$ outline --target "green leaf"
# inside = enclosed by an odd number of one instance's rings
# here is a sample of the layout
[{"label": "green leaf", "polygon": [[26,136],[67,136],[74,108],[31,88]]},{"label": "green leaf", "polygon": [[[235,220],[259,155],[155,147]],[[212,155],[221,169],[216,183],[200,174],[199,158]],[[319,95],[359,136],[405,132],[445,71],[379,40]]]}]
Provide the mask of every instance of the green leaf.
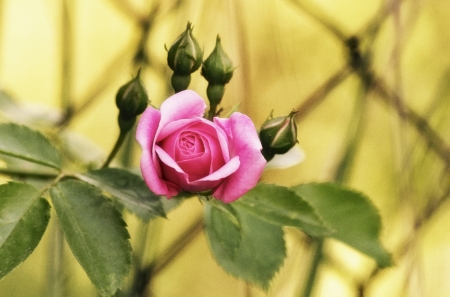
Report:
[{"label": "green leaf", "polygon": [[27,127],[9,123],[10,124],[0,124],[0,153],[9,156],[23,160],[53,168],[59,170],[60,168],[60,158],[58,152],[54,146],[50,143],[48,139],[38,132],[30,129]]},{"label": "green leaf", "polygon": [[32,253],[40,241],[47,226],[50,216],[50,207],[48,202],[44,199],[39,197],[39,192],[33,187],[24,183],[11,182],[11,183],[0,185],[0,280],[5,276],[22,262]]},{"label": "green leaf", "polygon": [[165,212],[160,197],[151,192],[141,177],[123,169],[113,168],[105,168],[98,170],[92,171],[76,176],[80,179],[103,190],[116,198],[118,202],[128,210],[146,221],[156,216],[165,217]]},{"label": "green leaf", "polygon": [[233,204],[234,206],[242,209],[265,221],[281,226],[291,226],[298,227],[311,236],[322,236],[331,234],[333,231],[326,227],[322,221],[317,215],[312,207],[293,191],[285,187],[260,183]]},{"label": "green leaf", "polygon": [[[207,226],[206,233],[212,252],[216,260],[227,272],[236,277],[257,285],[266,290],[268,289],[270,282],[283,263],[286,256],[284,239],[283,238],[284,233],[281,227],[271,224],[236,208],[234,212],[240,224],[241,239],[236,250],[237,240],[228,242],[230,235],[236,233],[238,229],[234,227],[220,233],[220,227],[212,228]],[[230,217],[223,213],[217,223],[221,222],[229,226],[235,225],[232,221],[226,222]],[[206,213],[206,219],[211,220],[210,216],[218,213],[217,208],[213,209],[207,205],[206,210],[213,213]],[[235,253],[229,253],[235,249]]]},{"label": "green leaf", "polygon": [[239,247],[242,240],[242,232],[240,223],[235,211],[232,207],[221,202],[214,202],[212,201],[205,204],[205,217],[204,219],[205,229],[210,241],[216,242],[222,246],[224,251],[229,259],[234,259],[236,252]]},{"label": "green leaf", "polygon": [[121,215],[108,199],[95,187],[80,181],[66,180],[51,188],[50,193],[60,224],[66,239],[74,255],[102,296],[111,296],[121,287],[124,277],[128,274],[131,263],[131,246],[129,240],[129,235]]},{"label": "green leaf", "polygon": [[345,243],[375,259],[380,267],[391,266],[391,259],[390,255],[383,247],[379,239],[381,227],[381,219],[376,208],[372,204],[367,197],[362,194],[340,186],[336,184],[326,183],[314,183],[310,184],[299,185],[292,188],[297,194],[310,203],[327,225],[336,230],[331,236]]}]

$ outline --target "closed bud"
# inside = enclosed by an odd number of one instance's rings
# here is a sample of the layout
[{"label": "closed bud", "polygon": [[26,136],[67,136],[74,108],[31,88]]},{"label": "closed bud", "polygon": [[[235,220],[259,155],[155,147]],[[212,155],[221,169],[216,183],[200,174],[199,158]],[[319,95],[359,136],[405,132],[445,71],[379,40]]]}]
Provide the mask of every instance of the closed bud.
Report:
[{"label": "closed bud", "polygon": [[225,85],[216,85],[208,84],[207,89],[207,94],[208,100],[209,100],[211,105],[213,105],[217,106],[220,102],[224,94],[225,89],[224,86]]},{"label": "closed bud", "polygon": [[221,37],[217,36],[216,43],[214,50],[204,62],[202,68],[201,73],[210,84],[215,85],[224,85],[228,83],[232,77],[234,69],[233,65],[227,54],[224,51],[222,47],[220,38]]},{"label": "closed bud", "polygon": [[123,133],[127,132],[132,129],[136,121],[136,117],[129,118],[125,118],[120,115],[119,113],[118,122],[121,133]]},{"label": "closed bud", "polygon": [[187,89],[189,85],[191,80],[191,76],[189,75],[181,75],[174,72],[172,75],[171,79],[171,83],[173,88],[176,94],[177,93]]},{"label": "closed bud", "polygon": [[263,148],[262,152],[267,161],[271,160],[275,154],[284,154],[290,150],[297,142],[297,128],[294,117],[297,112],[293,111],[288,115],[275,118],[270,118],[265,121],[261,127],[259,135]]},{"label": "closed bud", "polygon": [[167,59],[169,67],[176,73],[179,75],[188,75],[192,73],[198,69],[201,65],[203,56],[203,53],[196,39],[193,37],[192,32],[191,24],[192,23],[188,22],[186,30],[177,38],[168,51],[168,57]]},{"label": "closed bud", "polygon": [[120,111],[120,116],[125,119],[129,119],[134,118],[144,112],[147,107],[148,103],[148,97],[147,92],[140,78],[140,71],[139,69],[137,76],[130,81],[121,87],[119,89],[116,95],[116,104]]}]

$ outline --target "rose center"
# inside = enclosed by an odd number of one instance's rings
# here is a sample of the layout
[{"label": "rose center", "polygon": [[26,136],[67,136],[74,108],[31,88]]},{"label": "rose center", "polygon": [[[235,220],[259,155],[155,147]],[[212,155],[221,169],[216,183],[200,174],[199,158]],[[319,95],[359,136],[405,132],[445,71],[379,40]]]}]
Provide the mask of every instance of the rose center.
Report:
[{"label": "rose center", "polygon": [[196,158],[201,156],[205,151],[205,147],[201,136],[194,132],[190,131],[185,131],[180,134],[177,140],[177,148],[175,152],[175,161],[181,161]]},{"label": "rose center", "polygon": [[191,153],[195,151],[195,147],[196,137],[192,135],[181,135],[180,139],[179,140],[179,145],[180,149],[184,151],[186,153]]}]

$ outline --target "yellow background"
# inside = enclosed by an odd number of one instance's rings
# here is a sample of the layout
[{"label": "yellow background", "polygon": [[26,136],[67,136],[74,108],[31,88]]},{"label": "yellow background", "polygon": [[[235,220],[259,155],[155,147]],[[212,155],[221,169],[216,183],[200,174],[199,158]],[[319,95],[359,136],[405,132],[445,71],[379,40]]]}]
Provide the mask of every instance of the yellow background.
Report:
[{"label": "yellow background", "polygon": [[[428,119],[444,140],[450,143],[447,115],[450,55],[450,2],[436,0],[425,1],[289,0],[148,1],[128,0],[77,0],[73,1],[27,0],[2,0],[0,9],[0,87],[25,104],[33,104],[35,109],[64,107],[62,97],[66,97],[76,110],[98,89],[90,104],[72,119],[67,129],[88,139],[106,155],[113,146],[119,132],[114,98],[116,90],[135,74],[138,66],[143,67],[143,78],[152,104],[157,106],[169,95],[167,85],[171,73],[165,63],[167,46],[185,29],[187,21],[193,22],[195,36],[204,49],[205,57],[212,51],[218,33],[221,37],[223,46],[237,68],[227,88],[222,106],[229,109],[240,103],[240,111],[250,115],[258,128],[273,109],[275,116],[284,115],[297,108],[329,78],[347,64],[346,47],[332,31],[342,32],[344,37],[359,36],[377,18],[382,8],[387,6],[389,13],[370,47],[372,68],[412,109],[425,116],[434,103],[437,107]],[[444,165],[413,127],[399,120],[397,113],[370,92],[365,98],[364,129],[347,185],[367,194],[379,209],[383,220],[382,242],[394,255],[395,265],[378,273],[367,285],[367,296],[450,296],[450,246],[448,208],[446,202],[422,225],[414,230],[414,220],[420,217],[425,206],[448,188],[448,173],[442,174]],[[151,283],[154,296],[299,296],[311,258],[304,236],[287,228],[288,257],[267,294],[227,275],[213,260],[204,235],[200,236]],[[321,104],[298,122],[298,142],[307,155],[304,162],[289,169],[267,171],[262,180],[288,186],[311,181],[329,181],[345,147],[351,119],[361,83],[356,75],[352,75],[334,87]],[[374,267],[373,261],[337,241],[326,241],[327,261],[320,268],[314,296],[358,296],[357,285],[364,285]],[[50,228],[38,247],[26,261],[0,282],[0,297],[46,296]],[[161,229],[155,248],[161,252],[203,208],[195,198],[169,215],[169,220],[160,220],[151,227]],[[67,296],[95,296],[95,290],[69,251],[65,260]],[[137,20],[157,6],[146,45],[150,64],[136,66],[132,61],[141,33]],[[191,88],[206,98],[206,83],[197,71],[192,78]],[[127,216],[133,243],[139,238],[139,222],[131,216]],[[135,147],[131,165],[138,167],[139,148]],[[405,241],[411,242],[407,251],[397,248]],[[69,67],[63,68],[64,53],[68,57]],[[62,44],[64,38],[70,38],[66,52]],[[63,2],[68,6],[68,17],[63,14]],[[64,17],[69,27],[64,29]],[[57,218],[53,215],[51,228]]]}]

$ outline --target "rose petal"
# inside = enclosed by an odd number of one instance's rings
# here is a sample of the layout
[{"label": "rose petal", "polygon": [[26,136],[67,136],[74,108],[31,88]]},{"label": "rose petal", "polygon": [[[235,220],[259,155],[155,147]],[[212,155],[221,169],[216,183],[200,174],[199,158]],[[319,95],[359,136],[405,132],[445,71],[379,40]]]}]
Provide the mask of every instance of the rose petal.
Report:
[{"label": "rose petal", "polygon": [[184,119],[178,120],[174,122],[169,123],[160,130],[158,134],[157,141],[158,142],[163,140],[171,135],[178,132],[176,131],[179,130],[185,130],[189,128],[189,126],[193,125],[203,120],[201,119],[203,118],[195,118],[193,119]]},{"label": "rose petal", "polygon": [[200,192],[208,190],[213,189],[219,185],[223,179],[234,173],[238,169],[240,164],[239,157],[236,157],[231,159],[231,160],[218,170],[211,174],[201,179],[194,181],[189,181],[182,185],[182,188],[188,191],[193,192]]},{"label": "rose petal", "polygon": [[169,195],[170,191],[166,184],[161,180],[160,175],[155,167],[149,150],[144,150],[142,153],[141,160],[140,164],[141,170],[144,180],[151,191],[157,195]]},{"label": "rose petal", "polygon": [[179,161],[177,160],[178,165],[187,173],[189,177],[188,176],[189,181],[197,180],[201,178],[210,174],[211,158],[211,152],[209,146],[208,141],[201,136],[197,136],[202,143],[205,147],[203,153],[199,155],[197,154],[188,158],[183,159],[185,160]]},{"label": "rose petal", "polygon": [[[217,170],[225,164],[230,158],[229,154],[228,147],[226,140],[220,133],[217,126],[213,125],[211,122],[206,120],[206,122],[199,123],[191,126],[190,129],[194,130],[201,135],[204,142],[205,148],[210,152],[211,156],[211,160],[208,166],[209,171],[208,174],[213,172]],[[226,158],[223,156],[226,155]]]},{"label": "rose petal", "polygon": [[238,156],[236,156],[232,158],[232,159],[219,169],[211,174],[199,180],[198,181],[198,182],[209,181],[213,181],[223,179],[229,176],[237,171],[241,164],[240,159]]},{"label": "rose petal", "polygon": [[202,117],[206,108],[205,100],[192,90],[186,90],[177,93],[173,95],[164,101],[160,107],[161,115],[160,126],[159,124],[160,130],[168,124],[174,122],[178,120],[190,119],[200,117]]},{"label": "rose petal", "polygon": [[238,112],[234,112],[229,119],[214,118],[214,122],[221,127],[228,135],[228,140],[232,147],[232,154],[239,156],[240,164],[239,168],[231,175],[223,181],[220,185],[213,193],[214,197],[221,200],[226,203],[231,202],[239,198],[249,190],[256,186],[264,168],[266,161],[261,153],[262,147],[258,135],[251,119],[245,115]]},{"label": "rose petal", "polygon": [[150,190],[158,195],[166,195],[169,191],[165,183],[163,183],[160,177],[161,175],[160,169],[153,160],[153,146],[156,133],[159,125],[160,115],[160,111],[150,107],[144,111],[137,127],[136,138],[141,146],[143,151],[140,164],[143,177]]},{"label": "rose petal", "polygon": [[158,129],[161,116],[161,112],[159,110],[149,107],[143,113],[139,122],[137,126],[136,133],[136,138],[143,150],[147,150],[152,148],[156,135]]}]

